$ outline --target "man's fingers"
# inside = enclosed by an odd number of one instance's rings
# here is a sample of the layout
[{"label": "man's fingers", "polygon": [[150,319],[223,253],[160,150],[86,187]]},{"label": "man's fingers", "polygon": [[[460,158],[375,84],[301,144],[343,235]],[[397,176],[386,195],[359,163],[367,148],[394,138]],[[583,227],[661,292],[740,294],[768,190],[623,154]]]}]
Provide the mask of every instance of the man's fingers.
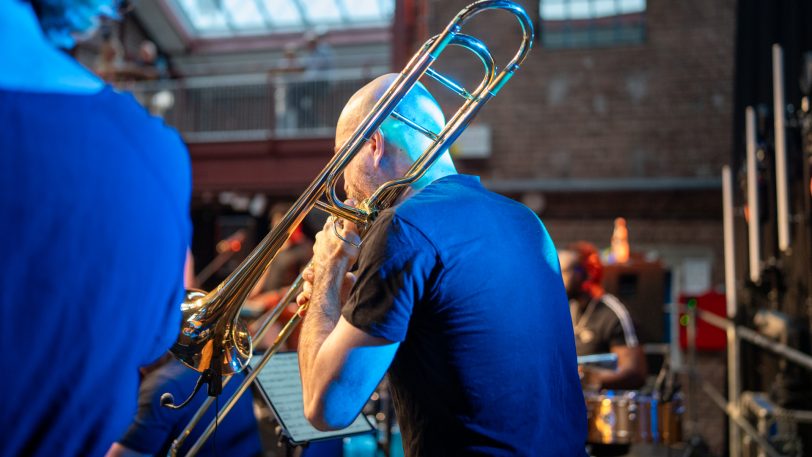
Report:
[{"label": "man's fingers", "polygon": [[302,306],[310,301],[311,293],[309,292],[302,292],[296,297],[296,302],[298,306]]},{"label": "man's fingers", "polygon": [[307,282],[311,282],[310,283],[314,282],[315,277],[313,268],[312,267],[308,267],[303,270],[302,275],[303,279]]}]

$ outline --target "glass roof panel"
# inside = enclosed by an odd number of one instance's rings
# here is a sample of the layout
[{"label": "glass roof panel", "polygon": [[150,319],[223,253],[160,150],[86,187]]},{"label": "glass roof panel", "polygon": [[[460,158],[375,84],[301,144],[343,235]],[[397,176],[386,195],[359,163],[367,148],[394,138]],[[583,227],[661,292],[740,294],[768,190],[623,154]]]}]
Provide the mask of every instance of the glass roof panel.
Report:
[{"label": "glass roof panel", "polygon": [[622,14],[638,13],[646,11],[646,0],[540,0],[540,15],[542,20],[579,20],[600,18],[614,16]]},{"label": "glass roof panel", "polygon": [[616,0],[595,0],[593,4],[594,12],[595,17],[606,17],[616,15],[618,12],[617,4]]},{"label": "glass roof panel", "polygon": [[349,18],[353,22],[385,22],[385,17],[378,0],[338,0],[344,6]]},{"label": "glass roof panel", "polygon": [[271,24],[275,27],[286,28],[303,28],[302,18],[298,8],[291,0],[258,0],[263,2],[267,10]]},{"label": "glass roof panel", "polygon": [[254,0],[222,0],[223,7],[235,27],[241,29],[262,29],[267,25]]},{"label": "glass roof panel", "polygon": [[311,24],[336,24],[342,22],[342,15],[335,0],[299,0],[305,13],[307,22]]},{"label": "glass roof panel", "polygon": [[591,17],[591,3],[587,0],[571,0],[569,3],[569,19],[586,19]]},{"label": "glass roof panel", "polygon": [[226,19],[218,3],[214,0],[179,0],[179,5],[184,12],[187,18],[195,30],[201,33],[229,31]]},{"label": "glass roof panel", "polygon": [[315,29],[332,30],[370,26],[384,26],[390,25],[394,14],[395,0],[169,0],[191,26],[191,32],[201,37],[225,37],[249,34],[267,34],[287,32],[298,32]]},{"label": "glass roof panel", "polygon": [[646,0],[620,0],[620,11],[625,14],[632,13],[638,13],[646,10]]},{"label": "glass roof panel", "polygon": [[565,5],[562,0],[543,0],[540,5],[541,11],[541,18],[545,20],[562,20],[567,18]]},{"label": "glass roof panel", "polygon": [[395,1],[391,0],[379,0],[378,2],[381,8],[382,15],[388,22],[391,21],[394,15]]}]

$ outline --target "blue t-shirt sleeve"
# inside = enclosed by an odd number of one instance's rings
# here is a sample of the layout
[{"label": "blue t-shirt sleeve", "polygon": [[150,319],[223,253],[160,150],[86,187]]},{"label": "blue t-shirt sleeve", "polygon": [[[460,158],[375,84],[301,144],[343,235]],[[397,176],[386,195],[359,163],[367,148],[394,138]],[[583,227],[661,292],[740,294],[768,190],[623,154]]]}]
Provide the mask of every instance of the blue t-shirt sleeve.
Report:
[{"label": "blue t-shirt sleeve", "polygon": [[367,234],[362,247],[356,272],[358,279],[342,312],[343,317],[354,326],[373,336],[400,343],[405,340],[409,322],[414,309],[431,291],[427,289],[428,280],[438,262],[436,252],[420,231],[395,215],[394,211],[384,211]]}]

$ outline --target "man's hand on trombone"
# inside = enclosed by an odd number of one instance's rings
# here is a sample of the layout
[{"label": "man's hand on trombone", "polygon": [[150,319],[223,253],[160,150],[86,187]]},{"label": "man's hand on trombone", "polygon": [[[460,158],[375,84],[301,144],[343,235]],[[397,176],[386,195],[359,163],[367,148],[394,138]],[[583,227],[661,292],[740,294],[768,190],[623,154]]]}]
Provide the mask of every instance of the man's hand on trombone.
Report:
[{"label": "man's hand on trombone", "polygon": [[305,282],[297,300],[298,305],[308,305],[299,340],[299,361],[302,380],[305,415],[314,426],[323,430],[344,428],[353,421],[388,368],[399,344],[375,337],[354,326],[341,316],[341,309],[348,299],[357,278],[349,271],[358,260],[360,239],[357,228],[352,222],[330,218],[316,237],[313,260],[303,274]]},{"label": "man's hand on trombone", "polygon": [[[340,305],[346,302],[357,277],[349,271],[358,259],[360,239],[357,228],[354,223],[340,219],[329,217],[322,230],[317,234],[313,250],[314,254],[311,263],[303,272],[304,283],[303,290],[297,297],[297,304],[301,306],[310,302],[314,284],[319,283],[318,289],[336,295],[339,309],[335,310],[320,310],[324,312],[340,312]],[[325,304],[322,300],[318,303]]]}]

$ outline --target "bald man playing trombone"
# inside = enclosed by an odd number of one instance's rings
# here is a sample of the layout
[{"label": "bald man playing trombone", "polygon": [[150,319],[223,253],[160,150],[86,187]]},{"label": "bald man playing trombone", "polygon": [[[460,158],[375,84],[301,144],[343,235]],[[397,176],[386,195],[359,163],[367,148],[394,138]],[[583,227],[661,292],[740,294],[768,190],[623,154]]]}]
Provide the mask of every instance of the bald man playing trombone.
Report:
[{"label": "bald man playing trombone", "polygon": [[[344,220],[336,237],[331,220],[316,237],[312,267],[305,271],[306,286],[296,301],[309,304],[300,339],[299,356],[307,420],[320,429],[341,429],[354,419],[388,369],[406,456],[446,455],[535,455],[568,456],[584,454],[586,415],[577,372],[573,332],[555,248],[538,217],[526,207],[484,189],[477,177],[460,175],[447,152],[389,209],[382,211],[369,230],[360,249],[356,226]],[[345,190],[350,201],[362,202],[386,181],[401,177],[432,141],[408,125],[390,116],[344,170]],[[337,123],[335,145],[340,148],[396,77],[385,74],[352,95]],[[399,115],[437,133],[445,125],[442,110],[428,91],[418,83],[396,108]]]}]

